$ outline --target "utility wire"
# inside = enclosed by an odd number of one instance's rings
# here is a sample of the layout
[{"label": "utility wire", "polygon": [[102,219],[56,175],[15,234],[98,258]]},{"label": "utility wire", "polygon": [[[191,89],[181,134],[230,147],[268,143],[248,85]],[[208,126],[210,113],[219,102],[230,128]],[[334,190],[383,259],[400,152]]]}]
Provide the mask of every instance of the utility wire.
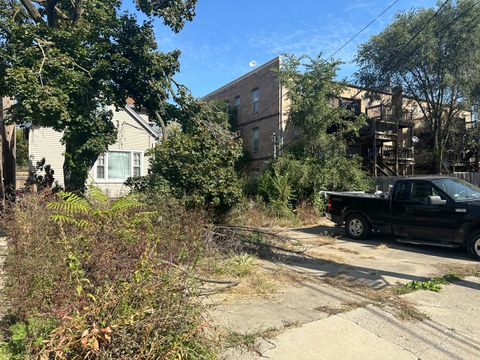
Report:
[{"label": "utility wire", "polygon": [[[442,10],[447,4],[451,0],[445,0],[442,4],[437,10],[429,19],[401,48],[397,53],[398,55],[403,51],[419,36],[421,32],[425,30],[428,25],[437,17]],[[468,9],[455,18],[449,26],[454,25],[452,24],[462,17],[469,11],[474,7],[480,2],[476,2]],[[341,105],[325,116],[327,117],[332,116],[336,114],[342,110],[345,105]],[[383,67],[388,68],[394,61],[399,59],[397,56],[393,56],[386,66]],[[411,51],[406,54],[409,55],[418,50],[418,49],[425,44],[421,43]],[[359,94],[366,90],[365,89],[361,89],[351,97],[356,98]],[[293,138],[289,143],[283,145],[283,147],[291,145],[297,138]],[[388,69],[383,69],[384,72]]]},{"label": "utility wire", "polygon": [[371,25],[379,18],[389,10],[397,3],[401,0],[396,0],[385,9],[367,24],[345,43],[328,57],[327,59],[329,60],[333,58],[333,57],[350,43],[359,35]]},{"label": "utility wire", "polygon": [[[366,25],[353,36],[346,42],[332,53],[327,59],[328,60],[332,59],[333,57],[350,43],[358,36],[377,20],[382,16],[389,10],[397,3],[401,0],[396,0],[392,3],[380,13]],[[274,101],[260,112],[256,114],[257,119],[260,115],[262,115],[263,114],[273,106],[277,103]],[[282,98],[287,95],[285,93],[282,97]]]}]

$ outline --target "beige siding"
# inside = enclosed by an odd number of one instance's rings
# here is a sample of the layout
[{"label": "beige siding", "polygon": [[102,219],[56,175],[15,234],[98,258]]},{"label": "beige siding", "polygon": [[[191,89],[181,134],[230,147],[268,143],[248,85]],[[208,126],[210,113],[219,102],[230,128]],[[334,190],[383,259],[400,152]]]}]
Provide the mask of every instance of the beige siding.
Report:
[{"label": "beige siding", "polygon": [[50,128],[31,127],[29,134],[29,167],[34,168],[37,162],[45,158],[47,164],[51,165],[51,166],[54,171],[54,177],[60,186],[64,185],[63,165],[65,146],[61,144],[62,132],[57,132]]},{"label": "beige siding", "polygon": [[[145,153],[156,145],[156,139],[147,131],[134,119],[125,111],[123,111],[116,112],[113,121],[118,129],[117,142],[109,147],[109,150],[139,151],[143,153],[142,166],[142,175],[148,175],[149,160]],[[97,185],[99,187],[111,197],[117,197],[126,194],[130,189],[121,182],[114,182],[106,180],[97,180],[95,172],[96,170],[96,163],[89,173],[89,183]],[[144,116],[143,120],[147,120]]]},{"label": "beige siding", "polygon": [[[117,150],[141,152],[143,156],[141,165],[142,175],[146,175],[148,172],[149,164],[148,157],[144,154],[156,144],[156,138],[124,110],[114,111],[113,121],[118,130],[118,135],[116,143],[110,146],[108,150]],[[61,143],[62,133],[57,132],[50,128],[31,128],[29,138],[29,151],[30,165],[34,166],[36,162],[45,157],[46,163],[51,165],[55,172],[55,178],[62,187],[64,185],[63,166],[63,155],[65,148]],[[128,188],[124,186],[122,180],[117,182],[102,180],[96,180],[95,175],[96,165],[89,171],[89,176],[88,183],[97,185],[111,197],[116,197],[128,192]]]}]

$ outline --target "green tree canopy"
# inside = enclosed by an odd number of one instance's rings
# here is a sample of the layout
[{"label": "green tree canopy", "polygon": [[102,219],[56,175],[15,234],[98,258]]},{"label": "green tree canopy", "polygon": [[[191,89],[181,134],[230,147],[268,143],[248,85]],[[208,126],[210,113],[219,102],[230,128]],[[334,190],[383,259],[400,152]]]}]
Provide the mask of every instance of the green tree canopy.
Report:
[{"label": "green tree canopy", "polygon": [[127,184],[135,190],[146,192],[158,192],[166,184],[176,197],[184,200],[191,206],[208,208],[219,214],[224,212],[234,205],[240,198],[241,190],[235,166],[242,153],[241,141],[236,133],[230,132],[229,118],[225,104],[217,102],[203,103],[187,95],[179,101],[181,106],[171,106],[168,110],[170,118],[176,122],[178,126],[170,126],[168,139],[157,145],[150,153],[151,159],[151,172],[147,177],[130,179]]},{"label": "green tree canopy", "polygon": [[298,57],[291,55],[284,59],[279,74],[280,83],[287,89],[287,97],[290,102],[289,123],[295,130],[296,136],[292,141],[286,143],[284,148],[288,151],[299,152],[307,156],[314,156],[320,158],[328,158],[334,155],[346,155],[348,139],[356,135],[361,127],[365,125],[365,119],[361,117],[354,117],[349,110],[336,106],[345,83],[334,81],[340,63],[323,60],[320,56],[312,58],[306,56]]},{"label": "green tree canopy", "polygon": [[143,12],[148,19],[140,24],[135,16],[120,10],[122,2],[118,0],[44,0],[40,1],[22,0],[0,0],[0,95],[16,98],[16,102],[8,115],[10,121],[20,124],[30,123],[36,126],[50,127],[58,131],[63,131],[63,141],[66,147],[64,169],[66,190],[83,190],[88,172],[100,153],[116,140],[116,130],[112,122],[112,112],[107,110],[107,105],[124,106],[127,97],[132,97],[139,106],[145,107],[152,116],[156,116],[163,108],[172,91],[172,77],[178,70],[179,51],[164,53],[158,51],[153,30],[153,17],[161,17],[166,25],[176,32],[195,16],[195,0],[135,0],[138,10]]},{"label": "green tree canopy", "polygon": [[[273,193],[265,190],[273,184],[278,186],[287,182],[292,192],[289,201],[294,202],[306,199],[316,201],[321,190],[367,190],[371,185],[368,176],[362,171],[359,157],[349,156],[348,151],[349,146],[365,123],[365,116],[356,116],[350,111],[339,106],[339,100],[344,84],[334,80],[340,63],[323,60],[320,54],[317,58],[289,56],[285,57],[278,75],[281,83],[287,90],[287,100],[290,104],[287,132],[292,136],[287,136],[279,158],[275,160],[260,181],[269,202],[276,203],[278,199],[271,199]],[[276,191],[285,194],[289,191]],[[287,197],[283,196],[283,203]]]},{"label": "green tree canopy", "polygon": [[451,136],[455,121],[462,109],[470,109],[472,104],[478,100],[480,80],[480,7],[474,0],[458,0],[445,3],[441,1],[436,9],[431,8],[414,10],[399,13],[391,24],[360,47],[356,60],[359,66],[357,77],[359,84],[374,89],[386,89],[392,86],[401,85],[407,95],[418,101],[428,132],[431,136],[436,171],[441,173],[444,153]]}]

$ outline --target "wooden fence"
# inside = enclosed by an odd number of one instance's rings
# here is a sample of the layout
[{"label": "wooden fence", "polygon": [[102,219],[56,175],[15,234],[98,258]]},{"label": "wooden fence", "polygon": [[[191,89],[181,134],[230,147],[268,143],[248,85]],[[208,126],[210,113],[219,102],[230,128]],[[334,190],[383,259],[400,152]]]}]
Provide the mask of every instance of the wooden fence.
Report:
[{"label": "wooden fence", "polygon": [[[475,185],[480,187],[480,173],[474,172],[462,172],[446,175],[449,176],[454,176],[461,179],[465,180]],[[393,184],[397,179],[404,178],[401,176],[394,177],[379,177],[375,178],[375,182],[377,189],[384,192],[388,191],[389,186]],[[420,176],[428,176],[426,175],[417,175]],[[408,176],[411,177],[413,176]]]}]

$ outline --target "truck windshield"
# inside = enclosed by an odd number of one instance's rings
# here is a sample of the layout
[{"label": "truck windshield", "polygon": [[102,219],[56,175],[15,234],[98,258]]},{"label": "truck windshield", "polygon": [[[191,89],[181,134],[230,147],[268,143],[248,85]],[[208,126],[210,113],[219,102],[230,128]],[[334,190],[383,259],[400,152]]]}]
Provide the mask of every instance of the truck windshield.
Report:
[{"label": "truck windshield", "polygon": [[471,200],[480,199],[480,188],[472,184],[460,179],[440,179],[432,181],[434,184],[456,201],[466,201]]}]

